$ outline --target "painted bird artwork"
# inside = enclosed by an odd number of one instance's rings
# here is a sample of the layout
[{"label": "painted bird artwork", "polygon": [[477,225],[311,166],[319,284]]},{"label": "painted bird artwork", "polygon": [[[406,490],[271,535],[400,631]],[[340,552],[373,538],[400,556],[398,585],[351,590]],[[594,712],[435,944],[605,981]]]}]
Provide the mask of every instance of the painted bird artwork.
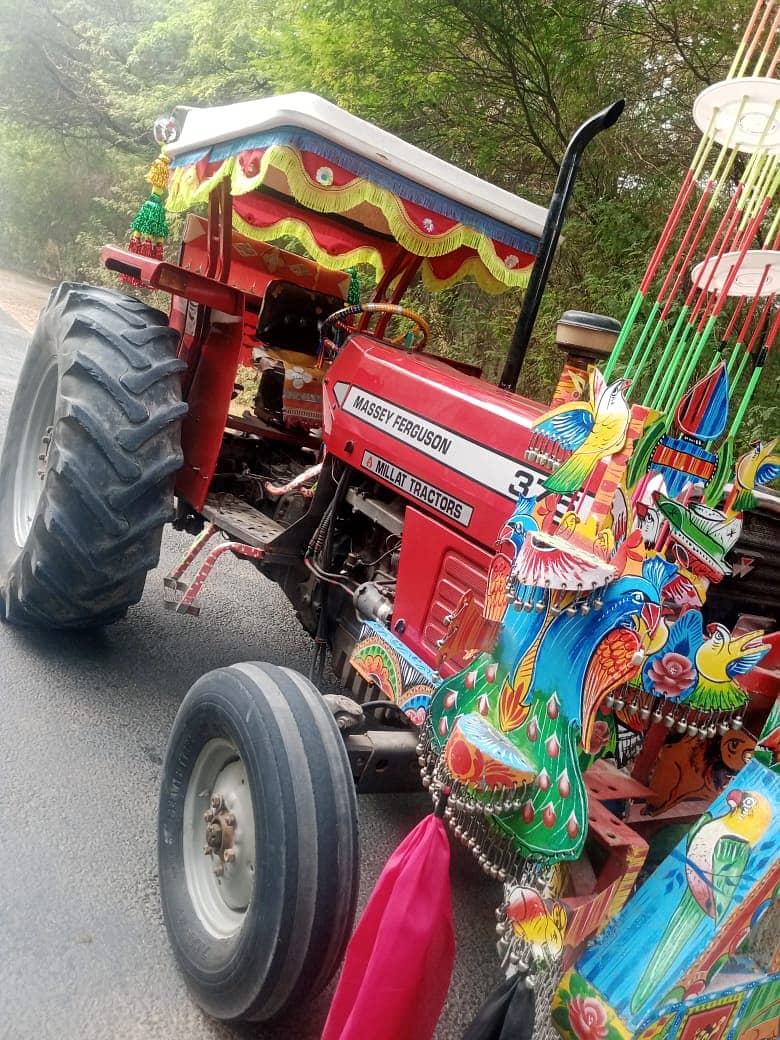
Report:
[{"label": "painted bird artwork", "polygon": [[670,626],[665,644],[648,658],[643,669],[643,682],[646,693],[685,703],[687,707],[708,712],[732,711],[745,704],[747,696],[738,683],[738,678],[747,673],[769,652],[770,646],[762,641],[763,632],[758,630],[734,637],[724,625],[715,623],[704,626],[701,613],[696,610],[689,610]]},{"label": "painted bird artwork", "polygon": [[561,405],[546,414],[533,430],[573,453],[544,483],[545,490],[555,493],[570,493],[581,489],[600,459],[615,453],[624,445],[630,419],[630,408],[624,395],[631,383],[622,378],[607,386],[596,369],[592,369],[590,380],[590,402],[579,402]]},{"label": "painted bird artwork", "polygon": [[563,948],[567,922],[567,914],[564,905],[556,900],[547,900],[542,898],[537,891],[529,887],[517,886],[510,891],[507,898],[506,917],[512,932],[530,946],[536,961],[551,963],[560,955]]},{"label": "painted bird artwork", "polygon": [[776,437],[766,442],[755,442],[751,450],[740,457],[735,467],[734,486],[726,502],[726,514],[732,516],[747,509],[755,507],[756,503],[754,488],[767,484],[780,477],[780,452],[778,448],[780,437]]},{"label": "painted bird artwork", "polygon": [[678,967],[687,963],[687,957],[695,956],[697,932],[705,921],[713,922],[716,928],[721,925],[729,913],[753,848],[767,831],[772,819],[772,809],[767,799],[759,792],[735,789],[728,792],[726,799],[728,810],[717,818],[706,812],[690,832],[685,851],[685,887],[631,999],[631,1010],[635,1013],[649,1002],[659,987],[666,986]]}]

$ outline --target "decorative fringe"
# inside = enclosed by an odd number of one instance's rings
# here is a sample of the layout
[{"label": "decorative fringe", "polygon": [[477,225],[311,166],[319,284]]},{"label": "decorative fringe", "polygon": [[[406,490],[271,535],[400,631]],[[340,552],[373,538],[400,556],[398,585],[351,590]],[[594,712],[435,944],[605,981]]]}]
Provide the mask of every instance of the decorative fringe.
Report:
[{"label": "decorative fringe", "polygon": [[[444,234],[433,236],[423,234],[414,226],[394,194],[381,186],[358,179],[335,192],[312,181],[297,150],[281,145],[269,145],[261,158],[258,172],[251,177],[245,177],[235,156],[229,157],[200,183],[194,180],[192,165],[174,168],[169,187],[169,210],[180,211],[190,209],[194,203],[205,200],[215,183],[229,177],[234,195],[244,194],[264,183],[270,168],[280,170],[287,178],[293,197],[303,206],[320,213],[345,212],[367,201],[383,213],[391,233],[401,247],[410,252],[428,258],[444,256],[464,246],[474,249],[491,281],[484,288],[494,292],[498,283],[503,289],[526,286],[532,266],[508,268],[496,253],[492,240],[485,234],[458,222]],[[333,258],[319,250],[328,260],[322,261],[313,253],[318,262],[343,265],[342,270],[363,259],[355,255],[369,250],[367,246],[350,252],[348,264],[343,257]],[[243,233],[262,241],[271,237],[271,228],[259,229],[239,221],[234,213],[234,223]],[[382,269],[381,257],[378,263],[371,264],[378,271]],[[469,272],[477,274],[473,266]],[[308,242],[302,241],[308,250]]]},{"label": "decorative fringe", "polygon": [[[169,235],[169,231],[162,199],[167,185],[170,159],[162,152],[154,161],[145,177],[146,181],[153,187],[149,197],[141,206],[130,227],[132,233],[128,243],[128,250],[138,255],[162,260],[164,253],[164,243]],[[131,275],[121,274],[120,279],[127,284],[140,288],[145,287],[145,283]]]},{"label": "decorative fringe", "polygon": [[[373,267],[379,278],[384,272],[384,264],[380,252],[368,246],[358,247],[341,256],[335,256],[320,247],[304,219],[285,218],[263,228],[259,228],[242,219],[234,209],[233,216],[233,225],[236,230],[247,237],[261,242],[272,242],[282,236],[296,238],[314,261],[331,269],[346,270],[354,264],[361,263]],[[507,290],[507,286],[493,278],[479,257],[474,256],[467,259],[454,275],[445,280],[438,279],[429,264],[424,258],[420,271],[423,284],[429,291],[437,292],[456,284],[468,275],[472,276],[481,290],[496,295],[503,293]],[[524,287],[530,278],[529,267],[523,277],[513,284],[517,287]]]}]

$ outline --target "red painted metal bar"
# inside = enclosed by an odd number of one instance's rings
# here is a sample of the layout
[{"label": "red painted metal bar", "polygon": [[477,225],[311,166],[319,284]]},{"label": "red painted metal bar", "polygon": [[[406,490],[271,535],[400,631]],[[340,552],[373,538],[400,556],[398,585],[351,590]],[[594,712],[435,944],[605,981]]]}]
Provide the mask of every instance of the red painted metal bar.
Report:
[{"label": "red painted metal bar", "polygon": [[232,199],[230,193],[230,181],[226,177],[209,194],[207,229],[207,275],[222,282],[227,282],[230,273],[232,234]]},{"label": "red painted metal bar", "polygon": [[101,262],[110,270],[136,277],[151,288],[172,293],[231,315],[243,314],[243,294],[239,291],[213,279],[184,269],[175,264],[140,255],[115,246],[107,245],[101,251]]},{"label": "red painted metal bar", "polygon": [[210,551],[192,583],[187,588],[175,609],[177,613],[186,613],[197,616],[200,612],[200,605],[196,603],[197,598],[217,561],[224,553],[230,552],[243,557],[260,561],[265,556],[265,550],[248,545],[244,543],[230,541],[221,544]]},{"label": "red painted metal bar", "polygon": [[[733,229],[734,223],[740,212],[737,208],[743,189],[743,185],[739,184],[725,211],[706,253],[704,259],[705,264],[710,260],[722,235],[724,245]],[[684,305],[688,308],[693,308],[690,320],[694,318],[707,296],[708,288],[717,266],[717,262],[713,267],[707,282],[707,287],[701,289],[693,283],[685,300]],[[699,295],[696,306],[693,306],[698,291]],[[722,245],[720,256],[724,250]]]},{"label": "red painted metal bar", "polygon": [[179,580],[207,543],[220,529],[213,523],[209,523],[195,538],[179,561],[164,578],[164,587],[179,589]]}]

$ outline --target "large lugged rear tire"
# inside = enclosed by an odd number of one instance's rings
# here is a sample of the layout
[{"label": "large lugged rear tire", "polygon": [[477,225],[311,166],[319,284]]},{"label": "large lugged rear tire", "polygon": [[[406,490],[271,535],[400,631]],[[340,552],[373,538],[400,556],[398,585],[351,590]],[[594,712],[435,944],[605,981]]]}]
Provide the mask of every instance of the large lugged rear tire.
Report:
[{"label": "large lugged rear tire", "polygon": [[54,291],[40,318],[22,368],[0,459],[0,603],[8,621],[60,628],[93,627],[116,621],[141,597],[147,572],[158,563],[162,529],[172,514],[174,472],[181,466],[180,423],[187,406],[181,400],[180,372],[185,365],[176,357],[177,333],[168,327],[165,315],[124,294],[107,289],[66,283]]},{"label": "large lugged rear tire", "polygon": [[194,998],[208,1014],[226,1021],[264,1021],[282,1016],[316,997],[337,970],[352,930],[359,882],[359,851],[354,783],[339,729],[318,691],[307,679],[292,670],[259,663],[244,663],[209,672],[192,687],[181,705],[172,730],[163,767],[158,834],[159,879],[164,917],[174,953]]}]

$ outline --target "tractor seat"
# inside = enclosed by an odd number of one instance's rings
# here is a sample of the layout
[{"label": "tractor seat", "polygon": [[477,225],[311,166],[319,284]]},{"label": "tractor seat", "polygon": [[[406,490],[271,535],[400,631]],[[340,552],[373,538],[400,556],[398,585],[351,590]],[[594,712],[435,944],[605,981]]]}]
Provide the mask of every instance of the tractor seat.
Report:
[{"label": "tractor seat", "polygon": [[344,307],[344,302],[339,297],[304,288],[291,282],[280,280],[271,283],[266,290],[258,317],[256,333],[260,343],[271,350],[290,351],[314,357],[318,352],[320,323],[333,312]]}]

